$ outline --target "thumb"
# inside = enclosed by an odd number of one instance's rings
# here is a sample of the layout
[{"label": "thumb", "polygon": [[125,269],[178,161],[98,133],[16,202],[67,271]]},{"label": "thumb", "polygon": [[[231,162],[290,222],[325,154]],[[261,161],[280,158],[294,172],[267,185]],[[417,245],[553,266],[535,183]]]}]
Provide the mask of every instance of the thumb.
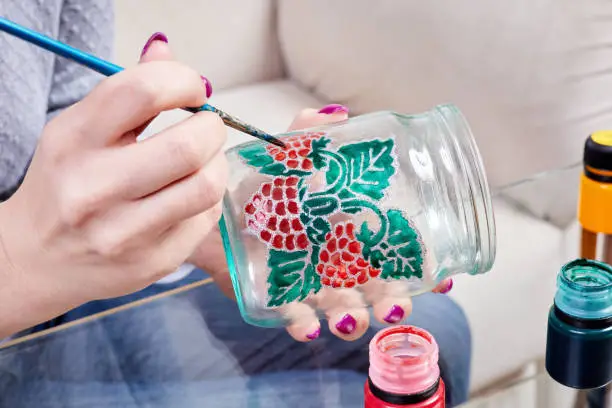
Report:
[{"label": "thumb", "polygon": [[165,34],[158,32],[149,37],[149,38],[145,44],[141,53],[140,59],[140,63],[144,63],[152,61],[162,61],[173,60],[174,58],[168,43],[168,39]]}]

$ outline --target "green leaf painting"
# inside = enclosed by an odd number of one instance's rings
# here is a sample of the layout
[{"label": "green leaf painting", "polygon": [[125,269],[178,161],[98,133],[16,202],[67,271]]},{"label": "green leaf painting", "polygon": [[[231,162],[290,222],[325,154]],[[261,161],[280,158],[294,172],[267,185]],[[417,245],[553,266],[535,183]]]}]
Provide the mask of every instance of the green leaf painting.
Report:
[{"label": "green leaf painting", "polygon": [[348,178],[346,188],[355,193],[367,196],[374,200],[379,200],[383,198],[385,189],[389,187],[391,177],[395,172],[393,151],[394,143],[393,139],[383,140],[373,140],[345,145],[338,149],[338,153],[344,157],[348,165]]},{"label": "green leaf painting", "polygon": [[298,299],[303,299],[318,286],[318,277],[315,273],[311,261],[308,256],[308,251],[287,252],[274,250],[270,250],[268,261],[268,265],[270,272],[268,278],[269,288],[268,293],[270,297],[268,304],[269,308],[292,302]]},{"label": "green leaf painting", "polygon": [[383,239],[379,241],[374,239],[375,233],[368,228],[367,222],[362,223],[361,230],[356,234],[357,238],[363,245],[363,256],[376,268],[382,268],[381,279],[391,278],[395,279],[416,277],[422,280],[423,274],[423,252],[421,240],[417,232],[398,210],[388,210],[386,216],[388,228]]}]

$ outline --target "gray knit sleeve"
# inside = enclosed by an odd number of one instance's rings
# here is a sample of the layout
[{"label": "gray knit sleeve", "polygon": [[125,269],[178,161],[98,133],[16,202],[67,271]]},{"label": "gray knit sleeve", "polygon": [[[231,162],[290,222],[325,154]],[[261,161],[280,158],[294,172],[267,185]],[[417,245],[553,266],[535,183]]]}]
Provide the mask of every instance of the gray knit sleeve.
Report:
[{"label": "gray knit sleeve", "polygon": [[[113,31],[113,0],[64,0],[61,12],[58,35],[58,39],[75,47],[105,59],[110,59],[112,55]],[[83,98],[102,79],[101,75],[87,68],[61,57],[56,56],[48,102],[48,120],[67,107]]]}]

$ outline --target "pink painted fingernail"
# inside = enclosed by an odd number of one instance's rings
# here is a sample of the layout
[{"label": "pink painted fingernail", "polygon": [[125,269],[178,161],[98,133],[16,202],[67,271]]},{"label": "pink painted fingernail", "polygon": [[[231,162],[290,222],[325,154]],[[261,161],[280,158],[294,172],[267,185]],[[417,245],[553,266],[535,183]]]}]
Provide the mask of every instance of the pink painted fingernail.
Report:
[{"label": "pink painted fingernail", "polygon": [[317,339],[319,337],[321,330],[319,327],[317,330],[311,333],[306,335],[307,338],[311,340]]},{"label": "pink painted fingernail", "polygon": [[353,317],[349,314],[345,314],[341,320],[336,324],[336,327],[339,332],[344,334],[347,335],[352,333],[355,331],[357,322],[356,321],[354,317]]},{"label": "pink painted fingernail", "polygon": [[453,287],[453,280],[451,279],[449,279],[449,283],[447,284],[446,288],[445,288],[438,293],[444,294],[448,294],[446,293],[450,292]]},{"label": "pink painted fingernail", "polygon": [[321,108],[317,113],[328,114],[345,113],[349,113],[349,109],[346,107],[342,105],[338,104],[331,104]]},{"label": "pink painted fingernail", "polygon": [[212,94],[213,90],[212,86],[210,82],[206,77],[202,76],[201,77],[205,85],[206,89],[206,94],[207,98],[210,98]]},{"label": "pink painted fingernail", "polygon": [[390,310],[386,317],[384,319],[387,323],[394,324],[399,322],[404,318],[405,312],[403,308],[397,305],[393,305]]},{"label": "pink painted fingernail", "polygon": [[168,43],[168,39],[166,35],[164,33],[160,32],[155,32],[157,33],[152,34],[147,41],[144,46],[141,53],[141,57],[146,53],[153,42],[157,41],[161,41],[165,43]]}]

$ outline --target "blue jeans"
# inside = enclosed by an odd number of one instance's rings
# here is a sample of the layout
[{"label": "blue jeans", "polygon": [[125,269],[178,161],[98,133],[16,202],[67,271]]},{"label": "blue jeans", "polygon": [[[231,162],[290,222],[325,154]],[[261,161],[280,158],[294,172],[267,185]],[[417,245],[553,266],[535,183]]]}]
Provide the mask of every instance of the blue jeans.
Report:
[{"label": "blue jeans", "polygon": [[[140,306],[0,351],[0,407],[200,407],[363,407],[363,384],[367,377],[369,339],[383,326],[375,323],[364,337],[353,343],[334,338],[324,325],[320,338],[310,343],[300,343],[291,339],[283,329],[266,329],[244,324],[234,302],[224,297],[215,285],[211,284]],[[440,366],[447,389],[448,407],[467,400],[469,380],[471,341],[467,321],[461,309],[446,295],[426,294],[414,298],[414,312],[406,322],[425,328],[434,335],[440,347]],[[56,325],[98,311],[167,290],[169,286],[154,285],[136,294],[121,298],[89,303],[37,329]],[[201,279],[204,275],[198,271],[174,286]]]}]

